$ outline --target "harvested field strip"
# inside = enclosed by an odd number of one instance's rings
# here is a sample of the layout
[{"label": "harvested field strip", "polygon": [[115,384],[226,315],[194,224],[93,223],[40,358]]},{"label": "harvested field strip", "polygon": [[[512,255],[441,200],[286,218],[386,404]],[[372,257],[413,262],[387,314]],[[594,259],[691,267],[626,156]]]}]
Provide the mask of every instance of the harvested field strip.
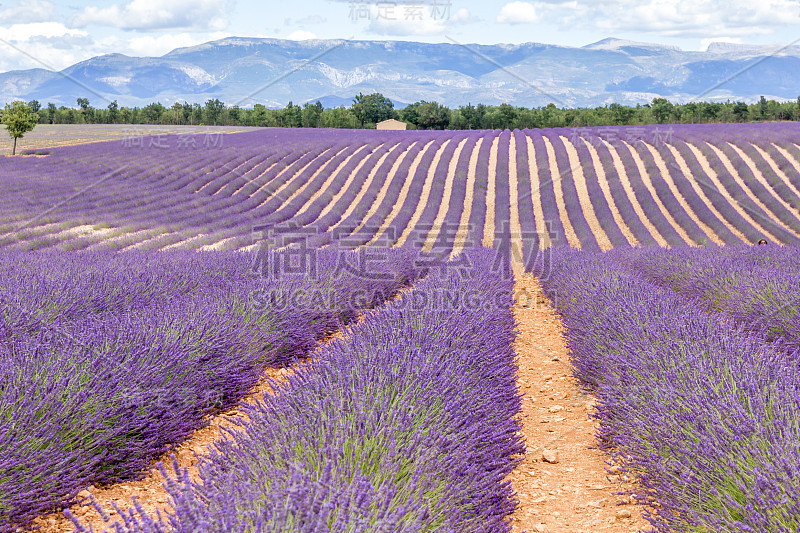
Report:
[{"label": "harvested field strip", "polygon": [[449,163],[446,181],[444,187],[444,191],[433,226],[427,236],[423,248],[424,253],[430,252],[436,240],[448,210],[452,193],[453,183],[456,177],[456,170],[462,151],[467,144],[470,138],[464,138],[458,145]]},{"label": "harvested field strip", "polygon": [[[418,143],[414,142],[404,151],[400,153],[387,174],[379,191],[375,199],[371,204],[368,211],[359,224],[352,233],[357,233],[363,226],[377,211],[381,203],[385,198],[388,190],[403,162],[410,152],[416,149]],[[376,167],[370,174],[369,178],[362,187],[354,200],[343,213],[339,220],[330,227],[334,229],[351,216],[369,190],[377,174],[379,167]]]},{"label": "harvested field strip", "polygon": [[652,199],[658,207],[661,214],[678,234],[685,244],[696,246],[697,244],[688,234],[684,228],[676,221],[658,196],[648,172],[641,158],[635,148],[623,140],[622,143],[628,150],[638,170],[644,184]]},{"label": "harvested field strip", "polygon": [[451,253],[451,258],[460,254],[468,237],[469,223],[474,200],[474,194],[476,179],[478,157],[485,137],[479,138],[472,151],[470,158],[466,183],[466,190],[462,212],[457,233],[453,243],[453,249]]},{"label": "harvested field strip", "polygon": [[565,136],[559,136],[566,150],[571,171],[571,175],[574,181],[579,201],[585,218],[601,249],[605,251],[611,249],[613,246],[608,236],[597,217],[589,194],[583,168],[574,145]]},{"label": "harvested field strip", "polygon": [[[421,194],[418,199],[409,222],[400,235],[395,245],[398,247],[403,246],[408,238],[415,229],[422,215],[423,211],[427,206],[436,171],[440,164],[445,164],[442,160],[443,155],[451,141],[450,138],[441,144],[434,157],[432,162],[427,170],[426,178],[424,182]],[[408,209],[412,206],[404,206]]]},{"label": "harvested field strip", "polygon": [[555,152],[552,143],[548,138],[543,136],[542,139],[546,148],[550,175],[549,182],[552,186],[555,195],[558,214],[560,218],[570,247],[577,248],[581,248],[581,243],[571,223],[564,198],[562,183],[562,176],[559,170]]},{"label": "harvested field strip", "polygon": [[[734,180],[739,187],[744,190],[748,197],[765,215],[765,219],[784,230],[796,236],[800,236],[795,231],[784,224],[764,203],[753,190],[751,186],[745,182],[741,175],[735,168],[732,162],[722,150],[710,143],[705,143],[722,163],[726,171]],[[770,232],[769,235],[779,243],[781,239],[776,239],[773,233]]]},{"label": "harvested field strip", "polygon": [[539,170],[536,161],[535,150],[531,136],[525,135],[526,141],[527,158],[529,167],[531,187],[531,192],[530,199],[532,203],[537,234],[540,240],[540,248],[546,249],[551,247],[550,232],[547,226],[542,204],[541,189],[541,185],[539,177]]},{"label": "harvested field strip", "polygon": [[[430,147],[435,141],[431,139],[418,154],[411,164],[399,196],[390,213],[382,223],[375,235],[371,238],[367,245],[374,243],[382,236],[391,225],[399,213],[404,209],[406,200],[411,186],[418,172],[418,169],[423,158],[428,151]],[[354,233],[361,229],[363,225],[356,229]],[[366,223],[367,219],[366,217],[363,223]]]},{"label": "harvested field strip", "polygon": [[[796,221],[800,221],[800,212],[782,198],[780,194],[775,190],[774,186],[767,181],[755,162],[755,161],[738,146],[735,144],[727,143],[744,162],[759,184],[787,211],[792,215],[791,220]],[[796,237],[800,238],[800,236],[795,229],[786,224],[782,224],[784,228]]]},{"label": "harvested field strip", "polygon": [[495,216],[497,180],[497,168],[498,152],[500,136],[498,135],[493,140],[489,157],[488,177],[486,197],[486,212],[485,221],[483,229],[483,246],[491,248],[494,244],[495,232]]},{"label": "harvested field strip", "polygon": [[[704,154],[694,145],[690,143],[686,143],[686,145],[695,157],[706,174],[712,181],[719,193],[724,195],[729,201],[730,205],[741,217],[755,228],[759,233],[777,241],[776,237],[756,220],[751,215],[740,203],[733,198],[724,186],[720,177]],[[741,184],[737,183],[743,191],[751,200],[753,199],[752,192]],[[749,238],[743,241],[750,242]]]},{"label": "harvested field strip", "polygon": [[672,197],[689,218],[712,243],[719,245],[725,244],[724,242],[716,232],[698,216],[677,185],[666,163],[660,153],[652,145],[642,141],[640,144],[644,147],[653,159],[660,178],[663,179],[669,189]]},{"label": "harvested field strip", "polygon": [[[612,195],[611,188],[602,163],[595,147],[585,139],[581,137],[581,140],[589,151],[598,179],[600,187],[603,192],[615,222],[627,240],[630,245],[635,246],[640,244],[638,240],[621,215]],[[626,176],[625,181],[630,186]],[[627,187],[624,191],[628,192]]]}]

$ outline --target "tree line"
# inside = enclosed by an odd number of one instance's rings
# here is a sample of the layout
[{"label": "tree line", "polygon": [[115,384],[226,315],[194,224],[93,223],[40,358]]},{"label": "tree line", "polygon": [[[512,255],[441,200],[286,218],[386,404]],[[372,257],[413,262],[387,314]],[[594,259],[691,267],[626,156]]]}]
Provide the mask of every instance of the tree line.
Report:
[{"label": "tree line", "polygon": [[688,123],[778,121],[800,121],[800,97],[794,102],[779,102],[762,97],[756,104],[748,104],[741,101],[673,103],[663,98],[654,98],[650,103],[631,106],[616,103],[592,108],[563,108],[551,103],[545,106],[529,108],[502,104],[498,105],[470,104],[449,108],[437,102],[419,101],[397,110],[392,101],[379,93],[366,94],[358,93],[349,107],[324,108],[319,101],[300,105],[290,102],[283,109],[269,109],[260,103],[248,108],[227,105],[218,99],[210,99],[203,104],[184,102],[167,107],[157,102],[141,107],[118,106],[116,100],[104,107],[94,107],[87,98],[78,98],[76,107],[57,106],[51,103],[43,106],[36,100],[26,103],[40,124],[129,124],[249,126],[307,128],[374,128],[377,122],[391,118],[407,122],[409,129],[509,129]]}]

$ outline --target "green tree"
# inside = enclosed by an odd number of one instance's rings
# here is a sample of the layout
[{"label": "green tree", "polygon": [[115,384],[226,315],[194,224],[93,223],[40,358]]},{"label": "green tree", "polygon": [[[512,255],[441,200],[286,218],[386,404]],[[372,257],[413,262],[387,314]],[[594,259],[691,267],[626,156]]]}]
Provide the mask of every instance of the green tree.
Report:
[{"label": "green tree", "polygon": [[395,117],[394,105],[390,100],[379,93],[374,93],[366,95],[360,93],[354,98],[354,102],[350,109],[360,123],[363,129],[366,123],[375,123]]},{"label": "green tree", "polygon": [[733,107],[732,112],[733,114],[739,122],[745,121],[749,113],[749,108],[747,104],[743,102],[736,102]]},{"label": "green tree", "polygon": [[674,110],[674,104],[663,98],[654,98],[652,101],[652,111],[654,116],[659,124],[664,124],[673,112]]},{"label": "green tree", "polygon": [[183,115],[182,111],[183,107],[179,102],[175,102],[171,107],[173,111],[174,115],[174,124],[180,124],[182,119]]},{"label": "green tree", "polygon": [[448,127],[450,123],[451,115],[450,109],[436,102],[429,102],[421,101],[419,107],[419,116],[417,125],[423,129],[444,129]]},{"label": "green tree", "polygon": [[500,117],[501,125],[500,123],[501,128],[506,129],[511,128],[513,124],[517,117],[517,111],[514,107],[507,103],[503,103],[497,108],[499,119]]},{"label": "green tree", "polygon": [[759,115],[762,120],[768,119],[768,103],[765,96],[761,95],[759,101]]},{"label": "green tree", "polygon": [[460,114],[464,121],[464,126],[468,129],[476,129],[480,127],[480,117],[477,108],[469,103],[468,105],[459,107]]},{"label": "green tree", "polygon": [[142,114],[144,119],[147,123],[154,124],[158,122],[166,108],[158,102],[149,104],[142,109]]},{"label": "green tree", "polygon": [[84,122],[89,123],[93,122],[94,109],[90,105],[88,98],[77,98],[77,104],[81,110],[81,115],[83,116]]},{"label": "green tree", "polygon": [[210,99],[206,102],[205,107],[206,120],[216,126],[219,118],[221,114],[224,107],[224,103],[216,98],[214,100]]},{"label": "green tree", "polygon": [[52,103],[48,103],[47,110],[47,112],[48,120],[50,124],[54,124],[55,122],[56,117],[57,113],[57,109],[56,105]]},{"label": "green tree", "polygon": [[303,105],[302,116],[302,126],[308,128],[315,128],[319,127],[321,117],[324,110],[322,103],[318,101],[313,104],[307,102]]},{"label": "green tree", "polygon": [[10,104],[6,104],[0,116],[0,120],[5,126],[9,134],[13,139],[13,144],[12,155],[16,154],[17,139],[22,138],[26,132],[32,131],[38,122],[38,116],[24,101],[15,101]]},{"label": "green tree", "polygon": [[616,103],[612,103],[609,107],[610,112],[613,120],[616,125],[628,125],[635,112],[633,108]]},{"label": "green tree", "polygon": [[284,127],[298,128],[303,126],[302,121],[302,107],[294,104],[290,100],[286,107],[279,114],[280,125]]},{"label": "green tree", "polygon": [[108,111],[108,118],[110,123],[115,124],[119,117],[119,108],[118,104],[116,100],[112,101],[107,107]]}]

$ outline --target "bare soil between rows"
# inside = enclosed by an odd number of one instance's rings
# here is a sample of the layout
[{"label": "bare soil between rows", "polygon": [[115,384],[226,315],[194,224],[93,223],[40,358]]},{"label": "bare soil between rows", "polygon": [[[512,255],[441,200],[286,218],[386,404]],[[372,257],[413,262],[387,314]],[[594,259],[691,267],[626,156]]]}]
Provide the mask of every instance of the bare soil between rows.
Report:
[{"label": "bare soil between rows", "polygon": [[[582,391],[573,376],[560,318],[542,292],[538,280],[530,274],[523,274],[517,280],[516,293],[533,295],[529,302],[515,310],[519,333],[515,345],[519,367],[518,382],[523,398],[522,421],[527,450],[522,462],[509,477],[519,499],[519,507],[511,517],[512,532],[612,532],[634,532],[648,529],[649,523],[641,517],[643,509],[627,496],[635,486],[622,476],[616,475],[608,455],[596,449],[596,422],[590,418],[595,399]],[[143,479],[84,491],[85,501],[69,510],[86,526],[102,532],[120,518],[113,506],[127,512],[132,507],[134,497],[147,513],[169,513],[171,500],[163,485],[164,480],[155,463]],[[209,424],[177,447],[175,454],[180,468],[188,469],[190,477],[197,479],[198,456],[206,454],[235,420],[246,416],[241,407],[232,409],[209,420]],[[74,524],[59,512],[36,519],[35,524],[44,533],[75,532]],[[291,372],[302,371],[302,366],[282,370],[270,369],[265,374],[265,379],[242,403],[251,402],[260,395],[273,393],[268,379],[283,381]],[[89,502],[90,493],[109,517],[105,519]],[[172,457],[166,456],[161,459],[172,474]],[[347,335],[351,326],[344,329],[331,338]]]}]

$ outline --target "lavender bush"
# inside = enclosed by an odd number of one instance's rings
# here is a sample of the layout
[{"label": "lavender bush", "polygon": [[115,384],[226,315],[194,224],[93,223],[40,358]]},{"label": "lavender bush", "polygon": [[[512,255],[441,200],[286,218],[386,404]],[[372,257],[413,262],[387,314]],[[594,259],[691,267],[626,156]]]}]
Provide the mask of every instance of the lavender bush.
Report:
[{"label": "lavender bush", "polygon": [[[388,531],[510,531],[507,516],[517,504],[507,478],[523,449],[518,418],[520,400],[516,385],[511,281],[492,273],[495,254],[485,250],[468,252],[471,276],[466,280],[456,269],[443,278],[432,274],[407,294],[353,328],[348,337],[334,341],[316,353],[315,362],[282,384],[275,384],[277,395],[265,395],[258,405],[249,409],[249,418],[200,463],[201,481],[193,484],[185,474],[168,484],[176,512],[168,518],[125,516],[126,531]],[[444,293],[460,299],[459,308],[441,304]]]},{"label": "lavender bush", "polygon": [[[343,254],[334,249],[315,253],[315,271],[264,278],[251,271],[252,258],[244,254],[217,253],[91,254],[4,252],[0,254],[0,415],[0,530],[9,531],[41,514],[74,502],[76,493],[89,484],[110,483],[138,478],[150,463],[204,424],[205,416],[233,406],[255,385],[265,366],[283,365],[305,356],[319,340],[355,318],[361,310],[380,304],[422,274],[414,252],[403,250],[372,251],[369,271],[358,270],[358,254]],[[283,253],[260,258],[266,274],[273,274]],[[291,299],[296,294],[307,294],[306,302]]]},{"label": "lavender bush", "polygon": [[577,377],[599,397],[596,416],[602,426],[599,435],[604,448],[614,453],[627,471],[636,474],[643,486],[634,496],[655,509],[648,517],[658,531],[707,531],[734,532],[795,531],[800,527],[800,429],[797,422],[800,385],[796,358],[739,327],[726,314],[708,314],[705,307],[626,272],[614,253],[605,254],[556,250],[556,270],[544,283],[546,293],[556,301],[567,327],[566,335]]}]

